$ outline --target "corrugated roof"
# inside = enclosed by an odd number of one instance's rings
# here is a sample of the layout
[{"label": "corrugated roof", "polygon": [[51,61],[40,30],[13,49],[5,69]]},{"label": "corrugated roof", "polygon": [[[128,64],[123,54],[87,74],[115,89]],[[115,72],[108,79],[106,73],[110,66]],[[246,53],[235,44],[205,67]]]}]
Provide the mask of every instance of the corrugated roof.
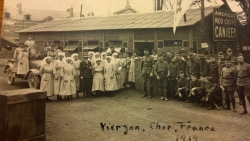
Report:
[{"label": "corrugated roof", "polygon": [[[30,21],[43,21],[49,17],[52,17],[54,19],[67,19],[65,18],[69,17],[69,11],[68,13],[65,8],[65,11],[57,11],[47,10],[29,9],[23,8],[21,14],[19,14],[18,8],[6,7],[4,7],[3,11],[3,15],[5,12],[9,12],[10,14],[10,19],[17,20],[23,20],[25,14],[30,14],[31,18]],[[73,13],[73,18],[75,17],[79,17],[80,13],[74,12]],[[3,16],[4,18],[4,15]]]},{"label": "corrugated roof", "polygon": [[[73,31],[96,30],[102,30],[119,29],[123,29],[158,28],[171,28],[173,25],[173,15],[174,15],[173,11],[156,11],[158,12],[148,13],[140,13],[120,15],[106,16],[101,17],[75,18],[68,19],[54,20],[43,23],[18,31],[19,32],[45,32],[66,31]],[[187,21],[186,23],[182,22],[183,20],[182,18],[181,21],[180,20],[178,27],[183,26],[187,26],[192,25],[196,23],[200,20],[200,10],[198,9],[189,9],[186,13],[187,17]],[[220,4],[220,6],[206,7],[205,10],[205,16],[209,15],[213,12],[213,8],[217,8],[221,6]]]}]

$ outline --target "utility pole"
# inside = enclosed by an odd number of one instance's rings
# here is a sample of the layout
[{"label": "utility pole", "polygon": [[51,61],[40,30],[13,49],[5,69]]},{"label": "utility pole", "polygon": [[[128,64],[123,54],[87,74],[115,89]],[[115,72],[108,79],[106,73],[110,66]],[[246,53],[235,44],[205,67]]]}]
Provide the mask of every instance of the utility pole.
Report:
[{"label": "utility pole", "polygon": [[[201,4],[201,43],[205,42],[204,41],[204,34],[205,36],[204,27],[204,21],[205,17],[204,10],[204,0],[200,0]],[[205,49],[203,48],[201,49],[203,54],[205,54]]]}]

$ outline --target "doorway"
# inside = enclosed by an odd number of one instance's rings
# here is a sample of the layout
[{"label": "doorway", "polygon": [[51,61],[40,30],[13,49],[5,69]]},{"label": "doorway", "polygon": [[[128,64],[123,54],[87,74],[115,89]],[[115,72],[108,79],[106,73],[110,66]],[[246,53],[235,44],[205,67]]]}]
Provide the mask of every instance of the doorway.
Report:
[{"label": "doorway", "polygon": [[153,48],[154,50],[154,42],[134,42],[134,46],[136,51],[138,51],[139,54],[137,55],[142,56],[144,55],[144,48],[147,48],[149,51],[150,56],[152,53]]}]

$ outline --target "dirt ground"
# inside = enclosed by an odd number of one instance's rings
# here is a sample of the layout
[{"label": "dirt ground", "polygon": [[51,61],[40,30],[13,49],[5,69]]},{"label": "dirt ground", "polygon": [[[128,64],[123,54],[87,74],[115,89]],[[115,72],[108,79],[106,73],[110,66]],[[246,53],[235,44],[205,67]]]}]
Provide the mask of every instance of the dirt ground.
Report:
[{"label": "dirt ground", "polygon": [[[182,102],[176,100],[164,101],[161,100],[157,97],[151,99],[145,98],[141,98],[142,94],[132,90],[122,92],[118,93],[111,97],[104,96],[100,97],[74,99],[70,101],[57,101],[55,97],[52,97],[52,102],[47,102],[46,109],[46,133],[48,141],[111,141],[132,141],[155,141],[159,140],[174,141],[183,141],[185,136],[185,141],[249,141],[250,139],[249,132],[250,114],[244,115],[239,114],[243,107],[237,104],[237,112],[235,113],[231,111],[215,110],[208,111],[203,107],[199,107],[195,104]],[[8,85],[5,80],[2,66],[0,66],[0,76],[1,90],[5,90],[27,88],[28,86],[26,81],[17,80],[15,85]],[[183,129],[179,126],[182,124],[176,122],[184,122],[182,125]],[[104,127],[103,132],[102,130],[100,122]],[[160,129],[156,129],[158,124],[160,125]],[[247,110],[250,111],[249,105]],[[200,130],[202,126],[203,131]]]}]

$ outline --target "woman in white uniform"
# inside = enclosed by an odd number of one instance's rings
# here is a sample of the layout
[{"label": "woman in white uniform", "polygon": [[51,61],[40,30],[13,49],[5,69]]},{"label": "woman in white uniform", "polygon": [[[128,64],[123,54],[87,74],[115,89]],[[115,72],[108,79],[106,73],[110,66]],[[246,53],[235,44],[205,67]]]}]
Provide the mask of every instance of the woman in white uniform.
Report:
[{"label": "woman in white uniform", "polygon": [[105,91],[111,96],[113,95],[113,91],[116,91],[117,89],[117,79],[115,73],[116,75],[116,70],[115,66],[111,61],[111,57],[109,56],[106,57],[107,62],[105,66],[104,65],[104,70],[105,86]]}]

